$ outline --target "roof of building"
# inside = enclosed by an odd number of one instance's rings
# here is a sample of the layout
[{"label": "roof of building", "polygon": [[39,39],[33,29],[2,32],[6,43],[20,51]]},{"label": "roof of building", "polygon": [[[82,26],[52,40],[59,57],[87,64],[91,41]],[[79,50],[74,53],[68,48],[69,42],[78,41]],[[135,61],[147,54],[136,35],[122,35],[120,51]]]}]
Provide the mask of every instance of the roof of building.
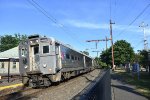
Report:
[{"label": "roof of building", "polygon": [[19,58],[18,47],[18,46],[11,49],[7,50],[3,52],[0,52],[0,59],[4,59],[13,58]]}]

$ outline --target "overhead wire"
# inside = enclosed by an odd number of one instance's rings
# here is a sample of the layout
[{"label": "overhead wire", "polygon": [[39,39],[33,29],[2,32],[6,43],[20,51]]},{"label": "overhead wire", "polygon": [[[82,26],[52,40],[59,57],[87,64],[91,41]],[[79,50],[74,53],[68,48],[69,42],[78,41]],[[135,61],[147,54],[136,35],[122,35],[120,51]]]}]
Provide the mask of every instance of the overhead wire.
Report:
[{"label": "overhead wire", "polygon": [[142,20],[143,20],[147,19],[150,15],[150,12],[146,14]]},{"label": "overhead wire", "polygon": [[142,40],[139,42],[133,47],[134,49],[140,46],[141,43],[143,43],[143,40]]},{"label": "overhead wire", "polygon": [[110,1],[110,6],[109,4],[110,8],[110,12],[109,10],[110,14],[110,20],[112,16],[111,16],[112,4],[111,0]]},{"label": "overhead wire", "polygon": [[113,5],[115,5],[114,10],[114,20],[116,16],[115,17],[116,13],[116,8],[117,10],[116,6],[116,2],[117,4],[116,0],[115,0],[115,4]]},{"label": "overhead wire", "polygon": [[[27,0],[30,4],[40,12],[46,17],[50,20],[55,24],[59,26],[59,28],[61,28],[67,35],[68,33],[68,37],[69,35],[72,39],[77,41],[80,42],[81,41],[77,40],[77,37],[74,37],[69,33],[64,25],[58,22],[56,18],[55,18],[51,15],[43,8],[36,2],[33,0],[32,1],[32,2],[29,0]],[[82,44],[78,43],[83,46],[86,46],[84,45],[81,43]]]},{"label": "overhead wire", "polygon": [[149,8],[150,4],[148,4],[136,17],[129,23],[127,27],[126,27],[114,38],[117,38],[118,37],[126,31],[138,18]]},{"label": "overhead wire", "polygon": [[[119,36],[126,31],[127,28],[129,28],[129,26],[131,26],[143,13],[147,10],[150,5],[149,3],[142,11],[142,12],[139,13],[132,22],[129,23],[128,27],[126,28],[122,31],[121,31],[117,37]],[[137,48],[139,46],[136,46],[140,44],[144,41],[140,41],[134,48]],[[148,15],[149,15],[149,14],[148,13]],[[115,36],[115,38],[116,38],[116,37]]]}]

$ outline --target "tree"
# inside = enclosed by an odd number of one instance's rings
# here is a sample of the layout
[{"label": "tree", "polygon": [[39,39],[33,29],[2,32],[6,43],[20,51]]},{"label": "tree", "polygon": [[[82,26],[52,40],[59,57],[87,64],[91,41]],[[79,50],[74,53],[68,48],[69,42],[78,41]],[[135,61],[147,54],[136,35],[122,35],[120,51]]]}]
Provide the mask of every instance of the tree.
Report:
[{"label": "tree", "polygon": [[139,52],[140,58],[139,56],[140,59],[136,61],[139,61],[140,65],[141,65],[146,68],[146,65],[147,67],[149,63],[148,62],[148,58],[149,60],[148,55],[148,51],[144,50],[139,50]]},{"label": "tree", "polygon": [[80,51],[83,53],[87,55],[89,55],[89,52],[85,51]]},{"label": "tree", "polygon": [[[114,59],[115,65],[125,64],[127,62],[131,62],[134,56],[134,52],[132,47],[131,46],[129,42],[128,44],[128,42],[124,40],[120,40],[114,43]],[[100,56],[102,61],[107,63],[107,65],[112,65],[112,61],[111,46],[109,49],[102,52],[101,56]]]},{"label": "tree", "polygon": [[1,36],[1,43],[0,48],[0,52],[2,52],[6,50],[10,49],[19,45],[19,42],[26,39],[28,37],[25,35],[15,34],[15,36],[9,35],[7,35]]},{"label": "tree", "polygon": [[108,66],[112,64],[112,62],[111,64],[112,60],[111,56],[112,58],[111,53],[111,48],[108,49],[104,51],[103,50],[100,56],[101,61],[106,63],[107,65]]},{"label": "tree", "polygon": [[139,53],[137,55],[139,56],[135,58],[139,58],[136,60],[139,61],[140,65],[142,65],[145,69],[146,67],[147,72],[149,69],[149,76],[150,74],[150,49],[149,51],[143,50],[139,50]]},{"label": "tree", "polygon": [[96,63],[98,68],[108,68],[107,64],[104,62],[102,62],[100,58],[97,57],[94,59]]}]

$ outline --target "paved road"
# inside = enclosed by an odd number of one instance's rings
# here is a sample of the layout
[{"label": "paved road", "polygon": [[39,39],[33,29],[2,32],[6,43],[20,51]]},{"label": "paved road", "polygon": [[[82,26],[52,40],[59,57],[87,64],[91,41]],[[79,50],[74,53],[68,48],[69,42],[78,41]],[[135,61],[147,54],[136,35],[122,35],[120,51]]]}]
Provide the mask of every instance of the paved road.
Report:
[{"label": "paved road", "polygon": [[121,81],[121,77],[119,77],[112,73],[111,76],[111,82],[112,96],[112,100],[149,100],[140,94],[134,91],[135,87],[136,86],[133,86],[126,84],[125,83]]}]

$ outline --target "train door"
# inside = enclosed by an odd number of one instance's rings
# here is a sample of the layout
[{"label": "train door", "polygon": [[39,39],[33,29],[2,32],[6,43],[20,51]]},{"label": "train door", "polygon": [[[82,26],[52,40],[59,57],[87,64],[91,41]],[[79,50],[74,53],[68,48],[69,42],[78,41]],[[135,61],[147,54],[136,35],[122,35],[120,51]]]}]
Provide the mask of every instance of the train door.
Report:
[{"label": "train door", "polygon": [[86,67],[86,58],[87,57],[83,56],[84,67]]},{"label": "train door", "polygon": [[38,71],[39,63],[39,45],[34,45],[30,47],[30,54],[31,52],[30,57],[30,62],[31,60],[30,65],[30,70],[33,71]]},{"label": "train door", "polygon": [[61,55],[62,56],[60,48],[60,44],[57,44],[56,42],[55,46],[56,58],[56,68],[57,70],[55,71],[59,71],[62,67],[61,57],[62,59]]}]

